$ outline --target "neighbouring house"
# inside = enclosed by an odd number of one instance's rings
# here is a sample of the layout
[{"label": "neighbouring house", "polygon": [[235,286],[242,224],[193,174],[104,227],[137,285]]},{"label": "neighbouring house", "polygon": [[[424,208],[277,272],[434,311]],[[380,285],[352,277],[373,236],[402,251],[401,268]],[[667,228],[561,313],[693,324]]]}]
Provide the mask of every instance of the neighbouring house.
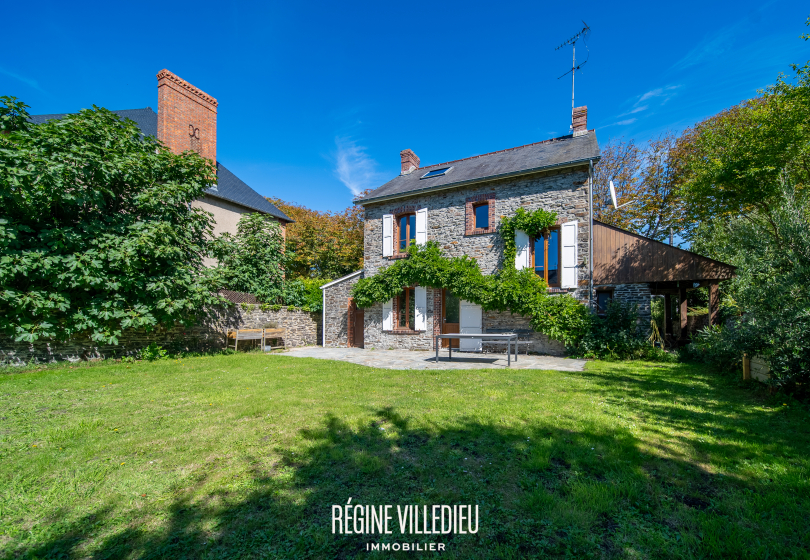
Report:
[{"label": "neighbouring house", "polygon": [[[246,213],[259,212],[278,222],[284,235],[286,224],[292,222],[288,216],[240,179],[217,160],[217,100],[164,68],[157,74],[158,84],[158,109],[157,114],[151,107],[112,111],[121,117],[134,121],[145,135],[157,137],[175,153],[192,150],[216,163],[217,183],[205,191],[205,195],[192,204],[214,214],[214,236],[227,232],[235,235],[240,217]],[[31,115],[31,121],[37,124],[64,117],[66,114]]]},{"label": "neighbouring house", "polygon": [[[563,345],[531,329],[529,318],[507,312],[485,311],[477,304],[463,301],[445,289],[416,286],[403,287],[402,293],[389,301],[358,310],[351,297],[351,287],[361,278],[371,276],[397,259],[407,257],[405,250],[412,243],[437,242],[448,257],[467,255],[476,260],[483,274],[493,274],[503,266],[504,244],[499,231],[499,220],[521,208],[531,211],[541,208],[556,212],[559,222],[548,234],[532,239],[523,231],[516,231],[516,269],[531,268],[546,280],[551,294],[567,293],[599,311],[612,299],[638,304],[640,320],[649,325],[652,295],[665,295],[667,302],[674,293],[681,299],[682,321],[686,320],[687,291],[706,285],[710,286],[713,319],[717,313],[717,282],[734,276],[734,267],[593,220],[592,170],[601,157],[595,131],[587,129],[587,107],[576,107],[572,113],[572,133],[566,136],[468,158],[420,167],[420,160],[412,150],[401,151],[401,174],[355,201],[365,209],[365,236],[364,269],[324,285],[323,345],[333,347],[364,347],[432,350],[436,333],[478,333],[505,329],[529,332],[530,352],[563,354]],[[472,339],[459,340],[461,350],[476,351],[487,349],[487,343]],[[672,333],[672,316],[667,314],[667,332]]]}]

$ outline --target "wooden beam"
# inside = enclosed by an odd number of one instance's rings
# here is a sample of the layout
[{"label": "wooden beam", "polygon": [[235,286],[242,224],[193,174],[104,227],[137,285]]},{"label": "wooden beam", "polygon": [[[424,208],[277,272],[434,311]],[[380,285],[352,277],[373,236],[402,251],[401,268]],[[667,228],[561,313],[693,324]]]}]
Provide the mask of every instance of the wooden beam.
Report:
[{"label": "wooden beam", "polygon": [[717,325],[719,314],[719,287],[717,281],[712,281],[709,286],[709,325]]},{"label": "wooden beam", "polygon": [[686,343],[688,339],[688,308],[687,291],[685,287],[681,287],[679,291],[680,311],[680,326],[681,330],[679,340],[682,343]]}]

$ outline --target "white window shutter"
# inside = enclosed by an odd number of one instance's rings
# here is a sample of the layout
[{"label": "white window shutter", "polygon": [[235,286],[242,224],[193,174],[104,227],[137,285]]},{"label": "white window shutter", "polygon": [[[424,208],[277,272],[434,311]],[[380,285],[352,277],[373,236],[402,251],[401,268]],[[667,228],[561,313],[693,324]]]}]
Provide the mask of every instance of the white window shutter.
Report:
[{"label": "white window shutter", "polygon": [[383,331],[389,331],[393,330],[393,299],[391,299],[386,302],[383,302]]},{"label": "white window shutter", "polygon": [[561,266],[562,270],[561,281],[561,287],[566,288],[576,288],[578,284],[578,246],[577,242],[578,238],[578,226],[576,220],[562,224],[561,229],[561,243],[562,247],[561,254]]},{"label": "white window shutter", "polygon": [[423,245],[427,242],[427,215],[428,209],[424,208],[416,211],[416,224],[415,243]]},{"label": "white window shutter", "polygon": [[515,261],[515,269],[520,270],[530,267],[530,239],[526,232],[519,230],[515,230],[515,237],[516,252]]},{"label": "white window shutter", "polygon": [[394,216],[390,214],[383,215],[382,250],[382,256],[393,256],[393,220]]},{"label": "white window shutter", "polygon": [[422,331],[427,330],[427,307],[426,288],[417,286],[415,289],[415,330]]}]

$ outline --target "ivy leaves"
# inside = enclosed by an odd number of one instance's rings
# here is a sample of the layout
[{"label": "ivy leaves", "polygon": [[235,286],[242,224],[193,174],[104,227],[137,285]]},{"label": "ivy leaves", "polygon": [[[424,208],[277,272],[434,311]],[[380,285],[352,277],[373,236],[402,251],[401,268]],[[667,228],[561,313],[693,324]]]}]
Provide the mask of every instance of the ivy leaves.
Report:
[{"label": "ivy leaves", "polygon": [[[351,292],[359,308],[366,308],[376,303],[386,301],[399,294],[404,287],[413,285],[447,289],[462,299],[482,306],[484,310],[510,311],[517,314],[531,317],[533,328],[569,346],[575,346],[590,326],[590,314],[587,308],[569,295],[550,295],[546,293],[547,284],[530,269],[518,271],[514,269],[514,256],[511,260],[512,267],[507,267],[494,275],[483,275],[476,261],[466,256],[450,258],[444,257],[437,242],[430,241],[424,245],[411,245],[408,249],[409,256],[381,270],[372,277],[359,280]],[[546,212],[546,217],[533,223],[547,224],[548,214],[553,217],[552,224],[556,223],[556,215]]]},{"label": "ivy leaves", "polygon": [[546,232],[557,223],[557,213],[539,209],[529,212],[524,208],[519,208],[516,212],[514,218],[505,217],[501,218],[500,231],[504,244],[504,263],[507,268],[514,268],[516,254],[515,233],[518,229],[525,232],[531,237],[537,237]]}]

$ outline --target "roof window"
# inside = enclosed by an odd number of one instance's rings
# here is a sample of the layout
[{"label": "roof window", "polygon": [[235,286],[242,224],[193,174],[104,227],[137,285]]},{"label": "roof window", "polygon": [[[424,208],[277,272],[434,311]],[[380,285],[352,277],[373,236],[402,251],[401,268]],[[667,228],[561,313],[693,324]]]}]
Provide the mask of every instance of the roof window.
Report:
[{"label": "roof window", "polygon": [[449,167],[432,170],[423,175],[421,178],[422,179],[435,177],[447,174],[453,167]]}]

